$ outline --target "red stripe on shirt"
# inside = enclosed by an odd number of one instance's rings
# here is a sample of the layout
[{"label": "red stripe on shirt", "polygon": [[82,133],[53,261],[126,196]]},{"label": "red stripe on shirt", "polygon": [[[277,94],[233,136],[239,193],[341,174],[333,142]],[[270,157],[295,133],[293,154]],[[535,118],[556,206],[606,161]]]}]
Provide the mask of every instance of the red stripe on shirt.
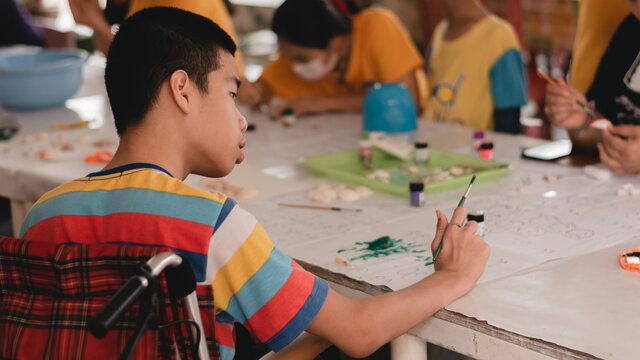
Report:
[{"label": "red stripe on shirt", "polygon": [[261,341],[265,342],[284,328],[299,311],[305,303],[313,288],[315,281],[315,276],[305,271],[296,263],[292,261],[293,270],[287,281],[273,297],[249,319],[243,325],[251,330]]}]

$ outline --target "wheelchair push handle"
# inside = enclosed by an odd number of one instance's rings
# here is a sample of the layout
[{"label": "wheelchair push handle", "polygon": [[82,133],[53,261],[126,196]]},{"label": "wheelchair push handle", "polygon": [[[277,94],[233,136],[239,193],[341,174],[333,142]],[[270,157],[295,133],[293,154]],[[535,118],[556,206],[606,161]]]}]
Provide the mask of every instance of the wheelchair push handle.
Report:
[{"label": "wheelchair push handle", "polygon": [[164,252],[156,255],[143,264],[138,271],[138,273],[128,280],[108,301],[100,310],[98,313],[89,320],[88,329],[96,338],[103,338],[113,326],[116,322],[138,299],[149,287],[155,281],[155,277],[161,273],[165,268],[179,266],[182,262],[182,258],[174,253]]}]

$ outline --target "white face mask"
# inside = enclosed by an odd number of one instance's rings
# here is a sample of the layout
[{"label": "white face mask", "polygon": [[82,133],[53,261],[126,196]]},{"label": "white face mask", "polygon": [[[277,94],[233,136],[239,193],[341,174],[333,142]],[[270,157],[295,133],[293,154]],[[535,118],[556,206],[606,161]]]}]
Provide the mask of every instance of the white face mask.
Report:
[{"label": "white face mask", "polygon": [[303,64],[296,64],[292,65],[293,72],[297,74],[302,79],[311,81],[314,80],[318,80],[324,77],[333,70],[338,60],[337,54],[332,54],[330,58],[328,63],[324,63],[321,58],[317,58],[313,60]]}]

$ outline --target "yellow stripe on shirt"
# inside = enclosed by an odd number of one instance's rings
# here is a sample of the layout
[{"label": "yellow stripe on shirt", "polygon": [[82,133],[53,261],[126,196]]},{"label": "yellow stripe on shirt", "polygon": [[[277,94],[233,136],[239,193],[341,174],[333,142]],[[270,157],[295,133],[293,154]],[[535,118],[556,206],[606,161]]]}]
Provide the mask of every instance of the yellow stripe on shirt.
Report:
[{"label": "yellow stripe on shirt", "polygon": [[231,258],[217,273],[213,282],[213,286],[216,290],[215,297],[215,303],[217,307],[223,310],[227,309],[231,297],[240,290],[245,283],[264,265],[269,258],[274,247],[262,225],[257,223],[252,232],[244,243],[240,247]]}]

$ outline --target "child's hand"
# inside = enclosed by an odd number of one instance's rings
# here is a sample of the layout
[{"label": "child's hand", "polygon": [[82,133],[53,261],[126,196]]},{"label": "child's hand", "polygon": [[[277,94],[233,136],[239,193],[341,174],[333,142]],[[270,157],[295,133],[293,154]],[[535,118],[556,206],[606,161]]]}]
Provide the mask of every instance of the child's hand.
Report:
[{"label": "child's hand", "polygon": [[581,129],[586,123],[589,115],[574,100],[578,100],[585,104],[587,103],[585,96],[578,90],[566,84],[564,81],[560,80],[558,85],[548,84],[546,90],[545,111],[552,123],[557,126],[568,129]]},{"label": "child's hand", "polygon": [[466,209],[458,206],[455,210],[450,222],[448,222],[446,216],[440,210],[436,211],[438,220],[436,233],[431,246],[433,254],[442,240],[444,242],[441,251],[434,265],[437,272],[448,272],[461,282],[459,284],[465,293],[471,289],[483,272],[486,266],[490,252],[488,245],[481,236],[475,234],[477,227],[477,222],[471,221],[463,226],[466,216]]},{"label": "child's hand", "polygon": [[263,83],[259,81],[253,82],[250,81],[245,78],[241,78],[241,86],[238,88],[237,99],[239,103],[249,106],[255,106],[264,100],[263,97]]},{"label": "child's hand", "polygon": [[601,161],[613,172],[619,174],[633,174],[640,173],[640,125],[618,125],[602,131],[602,143],[597,143]]}]

